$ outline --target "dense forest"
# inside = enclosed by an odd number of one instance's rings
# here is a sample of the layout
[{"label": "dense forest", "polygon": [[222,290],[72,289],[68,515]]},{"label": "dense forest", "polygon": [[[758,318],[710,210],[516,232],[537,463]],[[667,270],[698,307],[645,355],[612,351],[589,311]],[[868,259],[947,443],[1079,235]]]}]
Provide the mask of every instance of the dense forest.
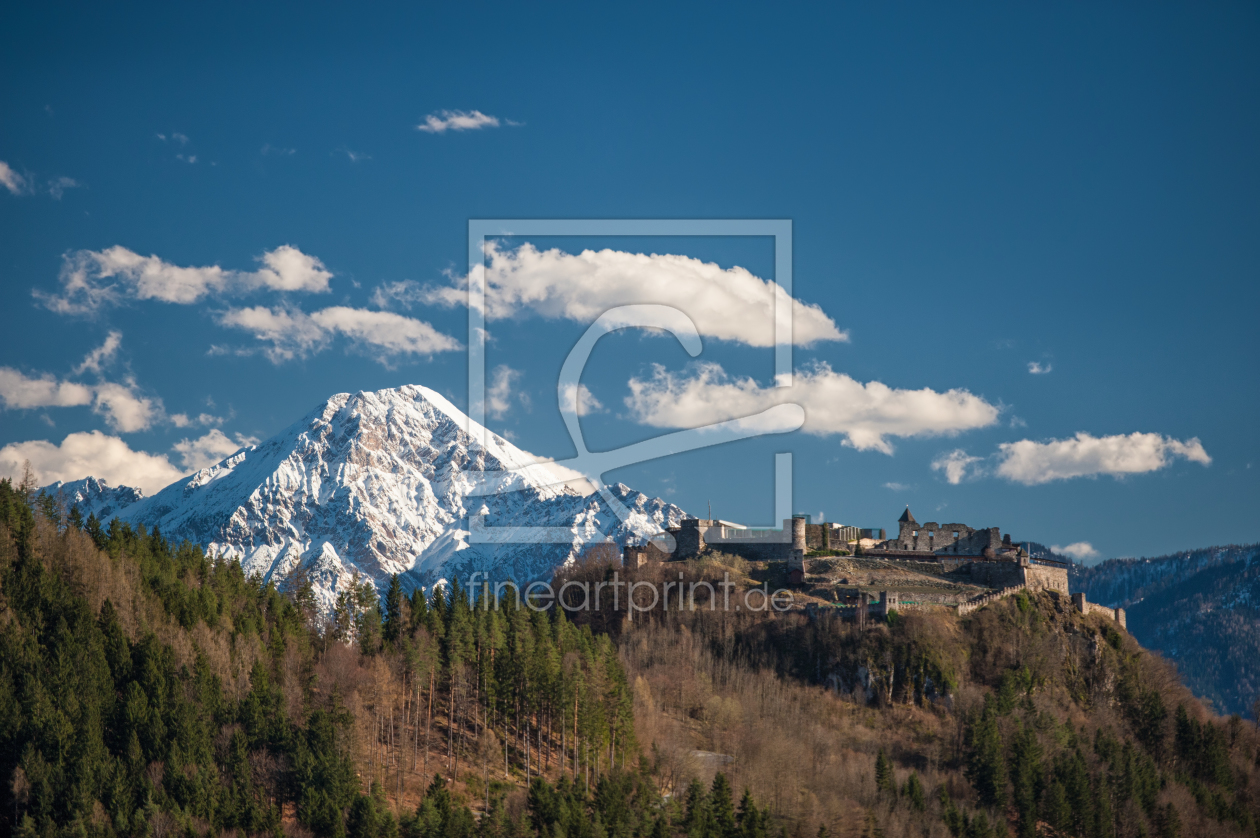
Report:
[{"label": "dense forest", "polygon": [[[942,612],[904,613],[866,626],[819,614],[721,611],[701,597],[696,611],[653,609],[635,615],[521,608],[514,595],[470,597],[457,586],[407,595],[396,578],[381,598],[365,583],[343,592],[332,615],[319,615],[300,576],[286,592],[144,529],[83,518],[26,482],[0,483],[0,823],[19,835],[308,835],[543,838],[826,838],[830,836],[1257,836],[1260,737],[1252,723],[1212,715],[1180,684],[1172,667],[1113,625],[1048,594],[1012,596],[961,620]],[[628,574],[642,581],[734,579],[743,592],[768,572],[729,556],[711,555],[697,561],[645,567]],[[596,549],[557,581],[606,580],[620,569],[610,551]]]}]

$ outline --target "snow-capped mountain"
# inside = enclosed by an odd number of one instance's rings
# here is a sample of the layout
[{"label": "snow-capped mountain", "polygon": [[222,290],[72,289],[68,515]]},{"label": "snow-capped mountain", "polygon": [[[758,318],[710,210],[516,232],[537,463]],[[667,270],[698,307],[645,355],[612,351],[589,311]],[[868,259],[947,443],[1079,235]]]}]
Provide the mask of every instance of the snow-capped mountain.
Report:
[{"label": "snow-capped mountain", "polygon": [[67,508],[76,507],[84,520],[93,514],[104,523],[119,515],[126,508],[142,500],[144,496],[140,490],[127,486],[109,487],[106,481],[91,477],[68,482],[57,482],[43,488],[42,492],[55,497],[61,495]]},{"label": "snow-capped mountain", "polygon": [[[479,571],[494,581],[548,579],[555,567],[573,559],[587,543],[610,537],[620,543],[654,534],[684,517],[680,508],[617,484],[611,490],[632,514],[624,524],[598,494],[586,495],[564,484],[548,485],[560,473],[502,438],[475,425],[443,396],[414,384],[395,389],[335,395],[284,432],[179,481],[121,511],[120,518],[160,529],[167,537],[201,544],[212,555],[240,560],[245,570],[282,583],[309,578],[322,608],[329,609],[356,572],[381,589],[391,574],[399,573],[408,589],[456,579],[467,586],[470,574]],[[563,527],[573,536],[565,543],[478,544],[470,541],[470,515],[486,514],[486,526]],[[478,472],[516,469],[538,463],[497,479],[493,494],[475,494]]]}]

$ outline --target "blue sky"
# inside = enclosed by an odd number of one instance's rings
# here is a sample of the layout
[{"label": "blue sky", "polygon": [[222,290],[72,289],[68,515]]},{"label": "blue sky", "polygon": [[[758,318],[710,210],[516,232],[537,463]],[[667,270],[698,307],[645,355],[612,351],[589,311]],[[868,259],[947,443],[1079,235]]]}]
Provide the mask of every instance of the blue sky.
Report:
[{"label": "blue sky", "polygon": [[[849,524],[890,528],[907,503],[919,520],[960,521],[1102,556],[1158,554],[1206,544],[1260,541],[1256,311],[1260,306],[1260,13],[1253,3],[1201,7],[1140,4],[810,6],[482,6],[458,8],[224,5],[214,12],[165,6],[6,8],[0,73],[0,301],[6,316],[0,355],[0,472],[29,456],[46,479],[96,473],[155,486],[245,440],[273,435],[333,393],[423,383],[466,405],[467,311],[434,293],[465,274],[468,218],[785,218],[793,221],[794,296],[812,312],[815,342],[795,347],[796,399],[808,409],[804,431],[702,450],[608,475],[691,510],[760,525],[771,523],[773,453],[793,451],[795,508]],[[611,448],[774,401],[772,351],[740,333],[732,286],[753,292],[775,274],[772,239],[504,239],[503,290],[541,301],[507,306],[490,324],[489,366],[510,368],[493,428],[540,456],[572,456],[554,392],[559,365],[584,328],[574,303],[612,305],[659,293],[709,313],[699,359],[666,338],[627,332],[601,341],[582,380],[601,407],[581,419],[591,448]]]}]

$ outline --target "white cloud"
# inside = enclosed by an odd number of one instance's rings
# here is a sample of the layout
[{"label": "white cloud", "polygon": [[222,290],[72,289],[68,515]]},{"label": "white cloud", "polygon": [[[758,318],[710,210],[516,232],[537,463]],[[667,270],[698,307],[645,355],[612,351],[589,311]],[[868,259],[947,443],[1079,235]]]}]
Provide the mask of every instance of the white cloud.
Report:
[{"label": "white cloud", "polygon": [[140,395],[136,383],[130,380],[123,384],[102,381],[92,385],[60,380],[51,375],[32,378],[12,368],[0,367],[0,399],[6,409],[27,409],[43,407],[67,407],[91,405],[93,412],[103,416],[113,429],[128,433],[144,430],[166,417],[161,400]]},{"label": "white cloud", "polygon": [[0,449],[0,473],[20,477],[24,462],[29,460],[41,484],[76,480],[91,476],[105,480],[112,485],[125,485],[137,488],[151,495],[184,475],[165,457],[132,450],[123,440],[97,431],[69,434],[60,445],[41,440],[12,443]]},{"label": "white cloud", "polygon": [[245,329],[258,339],[273,344],[264,352],[275,363],[321,351],[335,334],[342,334],[358,345],[370,351],[379,362],[400,354],[431,355],[438,352],[458,350],[462,345],[455,339],[437,331],[428,323],[393,313],[337,306],[317,311],[309,315],[297,310],[258,307],[230,310],[218,316],[220,325]]},{"label": "white cloud", "polygon": [[1049,362],[1044,365],[1038,362],[1034,361],[1027,364],[1029,373],[1034,375],[1047,374],[1051,372],[1053,368]]},{"label": "white cloud", "polygon": [[65,256],[59,278],[61,294],[49,294],[38,289],[33,293],[48,309],[61,314],[88,315],[107,305],[116,305],[127,299],[145,300],[152,299],[175,304],[191,304],[213,294],[246,292],[262,288],[284,291],[328,292],[331,275],[320,261],[289,245],[283,245],[258,257],[265,267],[255,272],[226,271],[219,266],[181,267],[166,262],[155,255],[145,257],[118,245],[101,251],[79,251]]},{"label": "white cloud", "polygon": [[377,357],[401,354],[430,355],[439,352],[459,350],[462,346],[458,340],[439,332],[428,323],[389,312],[343,307],[331,307],[312,313],[311,319],[326,330],[341,333],[360,345],[381,350]]},{"label": "white cloud", "polygon": [[222,424],[225,420],[221,417],[206,413],[202,413],[195,417],[190,417],[185,414],[180,413],[176,414],[171,414],[167,417],[171,424],[178,428],[185,428],[194,425],[210,426]]},{"label": "white cloud", "polygon": [[953,485],[959,484],[968,476],[974,477],[980,475],[980,469],[973,467],[975,463],[981,462],[983,458],[968,455],[963,449],[958,449],[939,455],[931,464],[932,470],[944,472],[947,482]]},{"label": "white cloud", "polygon": [[[492,418],[502,418],[511,407],[513,399],[512,386],[522,375],[521,371],[512,369],[506,365],[497,365],[492,372],[490,385],[486,391],[486,412]],[[518,394],[518,398],[525,395]]]},{"label": "white cloud", "polygon": [[68,189],[81,187],[82,185],[74,179],[66,176],[61,176],[49,182],[48,187],[49,194],[56,200],[60,200]]},{"label": "white cloud", "polygon": [[25,193],[28,188],[27,180],[10,167],[5,161],[0,161],[0,185],[3,185],[12,195],[20,195]]},{"label": "white cloud", "polygon": [[258,444],[258,439],[240,434],[231,439],[219,429],[215,428],[199,438],[192,440],[184,439],[174,445],[173,450],[180,455],[180,461],[184,468],[190,471],[194,471],[214,465],[242,448]]},{"label": "white cloud", "polygon": [[292,148],[280,147],[273,146],[268,143],[261,148],[260,153],[265,156],[270,155],[292,156],[296,153],[296,149]]},{"label": "white cloud", "polygon": [[134,381],[125,385],[108,382],[104,382],[95,386],[95,397],[93,403],[93,412],[103,416],[113,429],[121,432],[130,433],[148,429],[154,422],[165,418],[165,413],[160,400],[146,398],[138,394]]},{"label": "white cloud", "polygon": [[[526,243],[514,250],[502,250],[493,242],[486,244],[487,266],[475,268],[485,273],[487,319],[503,319],[528,311],[546,318],[564,318],[588,324],[614,306],[630,304],[663,304],[682,310],[692,319],[701,335],[758,347],[773,347],[776,303],[791,308],[794,342],[804,346],[820,341],[848,341],[848,337],[820,307],[790,299],[780,286],[737,266],[727,269],[686,256],[631,253],[605,249],[572,255],[556,249],[541,251]],[[426,302],[452,306],[468,304],[467,278],[458,278],[449,286],[425,289],[421,298]],[[415,288],[395,283],[381,298],[411,299]]]},{"label": "white cloud", "polygon": [[477,130],[487,127],[499,127],[500,123],[499,119],[476,110],[464,111],[442,110],[425,116],[425,122],[417,126],[417,130],[428,133],[440,134],[450,130],[456,131]]},{"label": "white cloud", "polygon": [[560,397],[560,408],[563,413],[574,413],[580,417],[604,410],[604,406],[591,392],[585,385],[578,383],[565,385]]},{"label": "white cloud", "polygon": [[716,364],[697,364],[689,373],[677,375],[655,365],[652,379],[630,379],[631,394],[624,402],[638,421],[657,427],[697,427],[728,419],[753,415],[781,403],[799,403],[805,410],[804,432],[821,436],[842,435],[845,445],[861,450],[893,451],[888,437],[946,436],[995,424],[999,409],[967,391],[956,389],[945,391],[895,389],[877,381],[864,384],[821,363],[796,373],[792,387],[763,387],[751,378],[731,378]]},{"label": "white cloud", "polygon": [[[790,306],[794,344],[803,346],[826,340],[850,339],[818,306],[790,299],[776,282],[765,280],[742,267],[725,268],[687,256],[584,250],[576,256],[559,250],[539,251],[527,242],[514,250],[502,250],[492,241],[485,248],[488,265],[475,267],[485,275],[486,319],[501,320],[528,311],[542,316],[590,323],[615,305],[654,304],[673,306],[688,315],[702,335],[757,347],[775,346],[775,305]],[[467,277],[456,277],[450,286],[427,288],[420,299],[442,305],[467,305]],[[412,288],[399,289],[397,283],[392,294],[412,296]]]},{"label": "white cloud", "polygon": [[116,330],[111,330],[107,335],[103,344],[90,352],[84,359],[82,363],[73,370],[76,375],[80,375],[87,371],[91,371],[97,374],[101,374],[103,366],[109,363],[116,355],[121,345],[122,333]]},{"label": "white cloud", "polygon": [[886,482],[883,487],[895,491],[907,491],[911,489],[911,486],[897,482]]},{"label": "white cloud", "polygon": [[83,406],[91,403],[93,396],[93,388],[79,383],[57,380],[53,375],[45,375],[38,378],[31,378],[12,368],[0,366],[0,398],[6,409],[28,409],[42,407],[56,407]]},{"label": "white cloud", "polygon": [[1023,440],[999,445],[997,474],[1007,479],[1027,485],[1035,485],[1063,479],[1104,474],[1118,476],[1151,472],[1165,467],[1178,457],[1209,466],[1211,459],[1197,438],[1183,442],[1154,433],[1136,433],[1098,438],[1080,431],[1074,438],[1042,442]]},{"label": "white cloud", "polygon": [[273,309],[262,306],[228,310],[220,315],[217,320],[221,326],[240,328],[253,334],[255,338],[273,344],[265,352],[270,359],[276,363],[296,357],[304,357],[323,348],[329,338],[324,330],[303,312],[295,310]]},{"label": "white cloud", "polygon": [[267,267],[253,274],[243,274],[247,282],[251,281],[275,290],[325,293],[330,291],[329,282],[332,275],[318,258],[305,254],[291,245],[283,245],[273,250],[265,253],[259,258]]},{"label": "white cloud", "polygon": [[1065,546],[1053,545],[1049,548],[1053,553],[1065,555],[1078,560],[1084,560],[1096,557],[1100,554],[1089,542],[1082,541],[1070,544]]}]

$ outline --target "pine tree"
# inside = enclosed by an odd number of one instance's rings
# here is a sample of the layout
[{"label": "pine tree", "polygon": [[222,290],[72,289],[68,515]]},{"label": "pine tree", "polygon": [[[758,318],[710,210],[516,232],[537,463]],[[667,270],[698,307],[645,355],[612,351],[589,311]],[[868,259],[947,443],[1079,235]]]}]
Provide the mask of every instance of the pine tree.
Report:
[{"label": "pine tree", "polygon": [[1000,808],[1006,804],[1006,777],[1003,742],[997,723],[997,714],[989,696],[986,696],[985,706],[978,718],[973,720],[968,735],[970,752],[965,773],[975,789],[982,805],[991,808]]},{"label": "pine tree", "polygon": [[877,791],[881,794],[892,798],[896,798],[896,786],[892,763],[884,749],[880,748],[877,757],[875,767],[875,780]]},{"label": "pine tree", "polygon": [[925,810],[926,804],[923,786],[917,772],[911,772],[904,785],[902,791],[903,796],[907,798],[912,809],[921,812]]},{"label": "pine tree", "polygon": [[405,598],[401,588],[401,584],[398,574],[393,574],[390,578],[386,593],[384,598],[385,608],[383,628],[383,638],[392,645],[397,644],[404,633],[404,626],[403,603]]},{"label": "pine tree", "polygon": [[1023,838],[1035,838],[1039,799],[1041,791],[1042,773],[1041,760],[1042,748],[1032,727],[1024,726],[1016,736],[1012,745],[1011,762],[1011,776],[1014,794],[1014,802],[1018,815],[1018,834]]},{"label": "pine tree", "polygon": [[709,806],[716,835],[720,838],[737,838],[739,833],[738,824],[733,804],[731,787],[724,773],[718,772],[713,781],[709,795]]}]

